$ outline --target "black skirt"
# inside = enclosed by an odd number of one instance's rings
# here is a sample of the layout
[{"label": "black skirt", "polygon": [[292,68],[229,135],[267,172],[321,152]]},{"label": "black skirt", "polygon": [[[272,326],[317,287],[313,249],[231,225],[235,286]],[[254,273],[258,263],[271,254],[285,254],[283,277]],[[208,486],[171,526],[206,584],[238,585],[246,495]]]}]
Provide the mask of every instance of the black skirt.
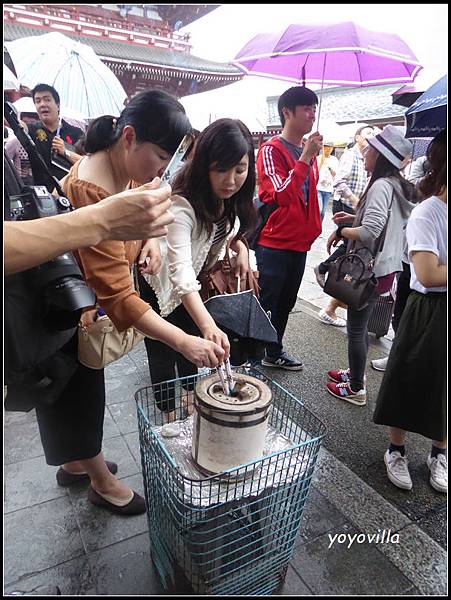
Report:
[{"label": "black skirt", "polygon": [[447,352],[446,344],[447,326],[447,313],[446,292],[423,294],[413,291],[409,297],[398,327],[378,396],[373,419],[375,423],[390,426],[417,433],[436,441],[444,441],[446,434],[446,384]]},{"label": "black skirt", "polygon": [[[100,454],[102,445],[105,401],[104,369],[96,370],[90,369],[80,364],[78,368],[56,402],[52,406],[36,408],[36,415],[45,456],[47,464],[58,466],[68,462],[92,458]],[[69,343],[72,351],[77,352],[77,334]]]}]

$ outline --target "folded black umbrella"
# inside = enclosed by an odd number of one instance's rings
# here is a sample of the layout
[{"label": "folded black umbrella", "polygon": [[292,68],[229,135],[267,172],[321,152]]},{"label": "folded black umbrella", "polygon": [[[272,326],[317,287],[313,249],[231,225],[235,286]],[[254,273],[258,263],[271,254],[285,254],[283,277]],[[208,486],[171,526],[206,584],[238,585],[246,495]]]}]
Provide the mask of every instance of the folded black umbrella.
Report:
[{"label": "folded black umbrella", "polygon": [[231,346],[231,364],[239,365],[252,360],[257,360],[263,357],[265,345],[272,342],[277,342],[278,336],[267,314],[251,290],[243,292],[213,296],[205,302],[205,306],[219,327],[228,335]]}]

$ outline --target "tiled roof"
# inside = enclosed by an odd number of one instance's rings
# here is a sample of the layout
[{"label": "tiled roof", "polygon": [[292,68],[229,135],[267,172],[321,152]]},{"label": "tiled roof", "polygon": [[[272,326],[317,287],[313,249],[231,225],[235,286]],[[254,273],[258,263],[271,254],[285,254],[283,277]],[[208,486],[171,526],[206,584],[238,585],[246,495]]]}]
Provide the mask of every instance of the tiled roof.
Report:
[{"label": "tiled roof", "polygon": [[[372,86],[359,88],[353,87],[330,88],[323,90],[321,109],[321,117],[340,123],[353,122],[357,121],[362,122],[380,119],[381,120],[404,116],[406,108],[392,104],[392,95],[395,90],[399,89],[399,85],[386,85],[384,86]],[[278,97],[268,97],[268,125],[275,125],[280,124],[277,108]],[[318,96],[320,91],[315,90]]]},{"label": "tiled roof", "polygon": [[[143,63],[155,66],[176,68],[197,71],[204,73],[220,75],[238,80],[243,77],[243,73],[231,64],[214,62],[197,57],[185,52],[173,51],[149,46],[145,47],[135,44],[99,39],[83,36],[79,36],[64,32],[69,37],[92,47],[96,54],[103,59],[118,59],[133,62]],[[51,30],[4,23],[4,41],[10,41],[25,37],[46,34]]]}]

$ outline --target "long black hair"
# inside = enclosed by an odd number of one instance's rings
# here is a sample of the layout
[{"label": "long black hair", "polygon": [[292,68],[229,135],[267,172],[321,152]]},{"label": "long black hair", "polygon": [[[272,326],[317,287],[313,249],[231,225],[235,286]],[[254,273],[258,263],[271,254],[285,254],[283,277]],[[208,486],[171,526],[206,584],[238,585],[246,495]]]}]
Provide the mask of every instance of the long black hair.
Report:
[{"label": "long black hair", "polygon": [[400,170],[383,155],[380,153],[376,160],[374,169],[371,175],[370,179],[360,200],[359,205],[365,199],[369,190],[376,181],[381,178],[387,178],[391,177],[396,179],[400,183],[403,195],[406,199],[416,203],[419,199],[415,186],[401,175]]},{"label": "long black hair", "polygon": [[[172,185],[173,193],[182,195],[190,202],[199,221],[210,233],[214,222],[224,214],[228,219],[232,231],[237,216],[239,218],[240,226],[236,239],[241,238],[245,233],[253,228],[256,218],[256,213],[253,202],[253,198],[256,181],[255,168],[255,157],[252,137],[247,127],[239,120],[223,118],[212,123],[201,132],[196,142],[193,158],[176,175]],[[211,188],[209,174],[212,169],[219,171],[226,171],[237,165],[244,155],[248,155],[249,163],[247,177],[241,188],[230,198],[223,201],[215,198]]]},{"label": "long black hair", "polygon": [[191,126],[182,104],[173,96],[164,90],[156,89],[151,89],[140,93],[133,97],[118,118],[108,115],[97,118],[90,125],[86,134],[85,149],[86,153],[92,153],[109,148],[115,144],[119,139],[125,126],[130,125],[135,129],[137,142],[152,142],[170,154],[174,153],[184,135],[191,131]]},{"label": "long black hair", "polygon": [[438,133],[430,143],[427,149],[427,160],[429,164],[429,168],[424,178],[420,181],[419,186],[420,191],[427,197],[441,193],[447,184],[447,130],[445,129]]}]

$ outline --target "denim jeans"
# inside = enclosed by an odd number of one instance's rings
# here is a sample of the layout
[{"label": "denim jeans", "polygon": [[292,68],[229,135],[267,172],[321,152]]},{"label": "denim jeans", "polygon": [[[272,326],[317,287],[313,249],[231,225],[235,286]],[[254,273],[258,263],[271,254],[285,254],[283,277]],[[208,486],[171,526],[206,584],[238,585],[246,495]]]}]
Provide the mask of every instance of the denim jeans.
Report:
[{"label": "denim jeans", "polygon": [[290,312],[295,304],[305,268],[307,253],[287,250],[283,250],[257,245],[255,253],[259,272],[260,302],[264,310],[271,312],[271,321],[278,334],[278,342],[266,345],[266,355],[272,358],[277,358],[283,353],[283,346],[282,341]]},{"label": "denim jeans", "polygon": [[350,372],[350,385],[353,391],[356,392],[364,388],[364,376],[369,344],[368,335],[368,325],[372,310],[378,296],[374,296],[370,301],[367,307],[360,310],[356,310],[348,307],[347,312],[348,357]]},{"label": "denim jeans", "polygon": [[332,192],[323,191],[321,190],[317,190],[318,196],[318,201],[320,206],[321,220],[321,222],[324,218],[325,213],[329,202],[332,195]]}]

